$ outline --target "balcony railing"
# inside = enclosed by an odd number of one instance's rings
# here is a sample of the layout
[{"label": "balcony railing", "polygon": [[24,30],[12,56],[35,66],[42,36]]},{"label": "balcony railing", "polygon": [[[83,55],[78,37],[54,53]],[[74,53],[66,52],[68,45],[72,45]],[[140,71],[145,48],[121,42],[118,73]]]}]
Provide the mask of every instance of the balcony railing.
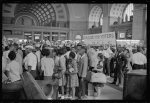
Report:
[{"label": "balcony railing", "polygon": [[[69,22],[59,21],[53,21],[49,23],[44,25],[44,27],[58,27],[69,28]],[[10,25],[14,25],[13,22],[3,22],[3,24]],[[23,24],[22,26],[24,26]]]},{"label": "balcony railing", "polygon": [[90,28],[88,30],[89,35],[90,34],[102,33],[102,26],[98,27]]}]

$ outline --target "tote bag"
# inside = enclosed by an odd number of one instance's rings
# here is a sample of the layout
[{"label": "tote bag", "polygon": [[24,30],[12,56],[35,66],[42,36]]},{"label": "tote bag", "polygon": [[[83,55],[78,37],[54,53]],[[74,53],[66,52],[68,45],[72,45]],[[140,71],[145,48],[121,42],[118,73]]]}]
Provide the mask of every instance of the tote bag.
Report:
[{"label": "tote bag", "polygon": [[92,72],[91,78],[91,82],[94,83],[106,83],[107,81],[106,75],[102,73],[96,73]]},{"label": "tote bag", "polygon": [[92,73],[91,71],[88,71],[86,77],[86,79],[89,83],[91,81],[91,77]]}]

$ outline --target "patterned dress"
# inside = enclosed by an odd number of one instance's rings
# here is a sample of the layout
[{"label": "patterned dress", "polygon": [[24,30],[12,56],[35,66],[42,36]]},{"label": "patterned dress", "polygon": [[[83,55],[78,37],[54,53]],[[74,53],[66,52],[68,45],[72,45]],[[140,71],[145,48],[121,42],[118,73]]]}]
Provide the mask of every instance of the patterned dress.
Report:
[{"label": "patterned dress", "polygon": [[[67,87],[78,87],[79,86],[79,82],[77,74],[78,70],[77,67],[77,63],[75,59],[71,61],[72,62],[67,65],[71,65],[74,70],[71,74],[70,72],[69,78],[67,82]],[[69,68],[68,67],[68,69],[69,69]]]}]

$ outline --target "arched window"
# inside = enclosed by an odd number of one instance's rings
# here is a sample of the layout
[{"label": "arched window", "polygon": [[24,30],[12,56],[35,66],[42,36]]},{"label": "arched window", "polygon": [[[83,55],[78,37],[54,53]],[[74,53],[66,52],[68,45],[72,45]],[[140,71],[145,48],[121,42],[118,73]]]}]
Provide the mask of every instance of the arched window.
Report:
[{"label": "arched window", "polygon": [[130,21],[130,16],[133,16],[133,4],[129,4],[129,6],[128,4],[124,11],[123,16],[123,21],[125,21],[123,22]]},{"label": "arched window", "polygon": [[101,19],[102,15],[102,10],[99,6],[95,6],[91,9],[89,17],[89,28],[95,27],[99,27],[99,25],[102,25],[102,17]]}]

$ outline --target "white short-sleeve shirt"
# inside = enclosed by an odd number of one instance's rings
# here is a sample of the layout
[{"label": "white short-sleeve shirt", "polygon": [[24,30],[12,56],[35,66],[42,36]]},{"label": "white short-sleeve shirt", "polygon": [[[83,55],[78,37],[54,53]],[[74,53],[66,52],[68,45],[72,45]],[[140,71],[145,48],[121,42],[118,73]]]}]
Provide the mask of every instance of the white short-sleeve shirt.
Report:
[{"label": "white short-sleeve shirt", "polygon": [[25,68],[27,70],[28,70],[28,66],[31,66],[31,70],[36,70],[37,60],[37,59],[36,55],[31,52],[32,53],[30,53],[26,56],[24,60]]},{"label": "white short-sleeve shirt", "polygon": [[20,67],[19,63],[15,61],[12,61],[7,65],[6,70],[9,71],[10,75],[11,82],[14,82],[21,79],[20,76]]},{"label": "white short-sleeve shirt", "polygon": [[136,64],[143,65],[147,63],[147,59],[145,55],[139,52],[138,52],[134,54],[133,54],[131,59],[133,64]]},{"label": "white short-sleeve shirt", "polygon": [[54,60],[52,58],[48,58],[44,57],[41,59],[41,68],[44,72],[44,76],[52,76],[54,67]]}]

